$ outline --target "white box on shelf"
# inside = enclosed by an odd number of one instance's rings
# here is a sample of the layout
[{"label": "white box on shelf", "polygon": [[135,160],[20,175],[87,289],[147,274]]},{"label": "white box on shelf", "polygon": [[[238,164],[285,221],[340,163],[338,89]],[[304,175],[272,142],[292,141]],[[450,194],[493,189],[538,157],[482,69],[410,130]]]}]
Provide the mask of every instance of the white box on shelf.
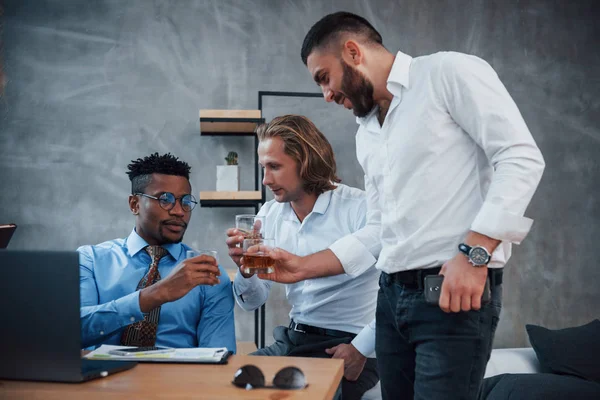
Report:
[{"label": "white box on shelf", "polygon": [[222,165],[217,167],[216,191],[240,191],[239,169],[239,165]]}]

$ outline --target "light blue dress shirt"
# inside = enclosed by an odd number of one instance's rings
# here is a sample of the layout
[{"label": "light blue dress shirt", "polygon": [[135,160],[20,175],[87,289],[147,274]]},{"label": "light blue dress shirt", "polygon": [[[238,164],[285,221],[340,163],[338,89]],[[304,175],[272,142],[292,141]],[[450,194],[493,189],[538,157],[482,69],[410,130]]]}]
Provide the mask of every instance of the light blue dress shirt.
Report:
[{"label": "light blue dress shirt", "polygon": [[[148,244],[134,231],[125,239],[116,239],[93,246],[83,246],[77,249],[80,256],[81,335],[83,348],[103,344],[119,345],[123,329],[128,325],[143,319],[143,315],[140,309],[137,285],[148,269],[151,261],[150,256],[143,250]],[[180,299],[162,305],[158,324],[156,345],[161,346],[181,348],[200,347],[227,347],[231,352],[236,350],[234,318],[234,303],[230,279],[223,268],[219,267],[221,271],[220,284],[213,286],[198,285]],[[162,246],[169,252],[159,262],[159,273],[163,279],[170,274],[174,267],[186,258],[186,251],[191,248],[181,243]]]}]

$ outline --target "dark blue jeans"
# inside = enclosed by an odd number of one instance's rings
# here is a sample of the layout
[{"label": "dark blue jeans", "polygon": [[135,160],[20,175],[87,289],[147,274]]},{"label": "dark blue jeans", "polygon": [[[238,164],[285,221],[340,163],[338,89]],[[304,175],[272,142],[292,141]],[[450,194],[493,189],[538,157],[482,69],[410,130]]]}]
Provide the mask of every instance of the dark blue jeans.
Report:
[{"label": "dark blue jeans", "polygon": [[410,287],[392,281],[387,273],[381,273],[376,316],[376,352],[383,399],[449,400],[458,399],[470,400],[479,398],[483,376],[491,352],[493,339],[501,309],[502,285],[491,287],[491,301],[483,305],[481,310],[455,313],[445,313],[438,306],[426,303],[422,288]]},{"label": "dark blue jeans", "polygon": [[[275,328],[273,335],[275,343],[250,354],[252,355],[267,356],[286,356],[301,357],[332,358],[324,350],[343,343],[347,344],[351,342],[355,335],[351,334],[348,337],[338,338],[313,334],[305,334],[296,332],[283,326],[279,326]],[[368,358],[365,366],[357,381],[349,381],[343,378],[334,399],[353,400],[359,400],[364,393],[376,385],[378,381],[377,362],[372,358]]]}]

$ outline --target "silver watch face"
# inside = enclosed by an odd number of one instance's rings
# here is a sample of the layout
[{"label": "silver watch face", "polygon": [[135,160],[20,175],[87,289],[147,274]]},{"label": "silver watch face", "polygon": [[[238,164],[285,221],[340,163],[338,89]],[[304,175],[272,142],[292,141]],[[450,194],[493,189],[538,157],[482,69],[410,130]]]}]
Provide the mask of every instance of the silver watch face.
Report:
[{"label": "silver watch face", "polygon": [[488,263],[489,257],[488,253],[484,248],[480,247],[473,247],[469,255],[470,260],[471,260],[474,265],[484,265]]}]

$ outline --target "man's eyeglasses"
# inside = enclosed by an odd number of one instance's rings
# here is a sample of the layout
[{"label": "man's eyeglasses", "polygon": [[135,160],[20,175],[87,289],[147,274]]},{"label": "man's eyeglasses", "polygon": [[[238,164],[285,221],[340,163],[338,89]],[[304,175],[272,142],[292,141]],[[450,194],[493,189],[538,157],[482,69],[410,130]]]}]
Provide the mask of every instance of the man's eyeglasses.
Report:
[{"label": "man's eyeglasses", "polygon": [[260,388],[296,389],[302,389],[308,386],[304,373],[298,367],[286,367],[277,372],[273,380],[273,386],[265,386],[265,379],[264,375],[260,369],[254,365],[249,365],[241,366],[235,373],[233,383],[236,386],[247,389]]},{"label": "man's eyeglasses", "polygon": [[184,195],[178,198],[175,197],[173,193],[166,192],[157,197],[153,196],[143,193],[134,193],[134,195],[138,195],[153,199],[159,202],[160,207],[168,211],[174,208],[177,200],[179,200],[182,208],[185,212],[189,212],[193,210],[196,205],[198,204],[196,200],[193,195],[189,194]]}]

